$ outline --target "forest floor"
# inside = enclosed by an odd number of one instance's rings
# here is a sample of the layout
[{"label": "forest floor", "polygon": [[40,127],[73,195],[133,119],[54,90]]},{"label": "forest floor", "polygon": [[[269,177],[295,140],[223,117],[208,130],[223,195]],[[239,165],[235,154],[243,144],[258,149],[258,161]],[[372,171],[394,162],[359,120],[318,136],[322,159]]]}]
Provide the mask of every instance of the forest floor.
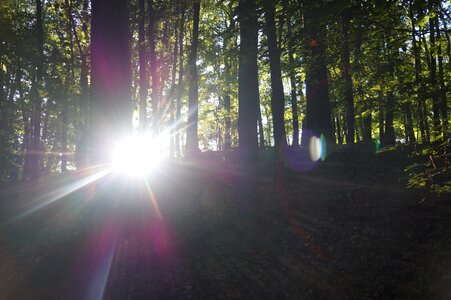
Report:
[{"label": "forest floor", "polygon": [[0,187],[0,299],[213,299],[449,299],[451,295],[451,234],[450,230],[451,202],[428,193],[407,189],[404,169],[409,163],[409,153],[401,149],[371,154],[357,148],[336,151],[322,164],[304,163],[302,156],[289,159],[286,168],[278,169],[269,159],[260,163],[255,189],[249,197],[239,193],[243,190],[239,165],[217,158],[201,159],[196,162],[169,162],[144,180],[133,180],[111,174],[77,189],[91,178],[85,173],[68,174]]}]

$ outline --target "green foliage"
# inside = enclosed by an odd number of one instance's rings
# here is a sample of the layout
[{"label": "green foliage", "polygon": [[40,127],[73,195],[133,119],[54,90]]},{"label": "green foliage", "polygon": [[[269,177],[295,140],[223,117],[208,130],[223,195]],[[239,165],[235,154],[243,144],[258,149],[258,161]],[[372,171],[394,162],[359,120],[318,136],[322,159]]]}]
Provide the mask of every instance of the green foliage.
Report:
[{"label": "green foliage", "polygon": [[451,194],[451,146],[448,141],[441,143],[437,143],[418,149],[412,153],[412,157],[413,163],[408,166],[404,171],[408,177],[408,182],[407,187],[412,188],[421,189],[432,193],[438,196],[443,196]]}]

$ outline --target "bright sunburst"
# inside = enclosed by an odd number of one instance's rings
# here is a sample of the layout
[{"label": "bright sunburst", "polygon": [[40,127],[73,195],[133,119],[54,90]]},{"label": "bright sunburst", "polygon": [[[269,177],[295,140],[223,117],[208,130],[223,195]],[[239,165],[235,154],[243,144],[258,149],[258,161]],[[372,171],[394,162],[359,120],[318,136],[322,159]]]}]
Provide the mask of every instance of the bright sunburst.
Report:
[{"label": "bright sunburst", "polygon": [[161,138],[152,138],[146,135],[139,136],[134,136],[126,138],[118,142],[115,147],[112,154],[112,164],[114,171],[131,175],[143,175],[147,174],[156,168],[163,158],[163,154],[161,152]]}]

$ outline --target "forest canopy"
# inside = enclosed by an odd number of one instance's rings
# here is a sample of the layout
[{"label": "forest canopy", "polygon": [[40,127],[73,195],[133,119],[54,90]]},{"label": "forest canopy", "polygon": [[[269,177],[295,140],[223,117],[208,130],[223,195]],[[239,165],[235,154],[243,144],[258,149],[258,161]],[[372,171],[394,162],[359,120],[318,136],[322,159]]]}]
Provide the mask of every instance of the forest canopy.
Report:
[{"label": "forest canopy", "polygon": [[449,138],[449,106],[451,67],[451,1],[429,0],[338,0],[334,1],[282,0],[46,0],[4,0],[0,5],[0,181],[13,181],[82,168],[99,162],[115,138],[134,132],[165,138],[160,147],[165,156],[173,158],[190,157],[201,151],[229,151],[240,148],[246,159],[254,158],[260,149],[272,148],[281,153],[288,147],[308,147],[312,137],[334,144],[370,143],[376,141],[382,145],[431,143]]}]

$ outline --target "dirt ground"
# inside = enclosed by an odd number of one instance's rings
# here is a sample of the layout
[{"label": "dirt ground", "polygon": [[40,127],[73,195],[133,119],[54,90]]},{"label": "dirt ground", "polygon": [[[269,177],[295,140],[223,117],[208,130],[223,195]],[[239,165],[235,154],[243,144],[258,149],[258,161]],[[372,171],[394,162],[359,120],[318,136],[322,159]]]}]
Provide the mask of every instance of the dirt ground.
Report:
[{"label": "dirt ground", "polygon": [[278,167],[269,160],[262,162],[250,178],[243,174],[242,166],[222,159],[200,160],[196,162],[168,162],[146,178],[128,178],[121,175],[109,174],[98,179],[95,171],[49,177],[32,182],[2,185],[0,195],[0,299],[290,299],[450,299],[451,281],[451,235],[448,229],[451,211],[449,202],[424,193],[408,190],[402,172],[407,162],[405,154],[395,151],[373,155],[344,152],[336,153],[323,163],[307,163],[302,156],[288,157],[285,168]]}]

